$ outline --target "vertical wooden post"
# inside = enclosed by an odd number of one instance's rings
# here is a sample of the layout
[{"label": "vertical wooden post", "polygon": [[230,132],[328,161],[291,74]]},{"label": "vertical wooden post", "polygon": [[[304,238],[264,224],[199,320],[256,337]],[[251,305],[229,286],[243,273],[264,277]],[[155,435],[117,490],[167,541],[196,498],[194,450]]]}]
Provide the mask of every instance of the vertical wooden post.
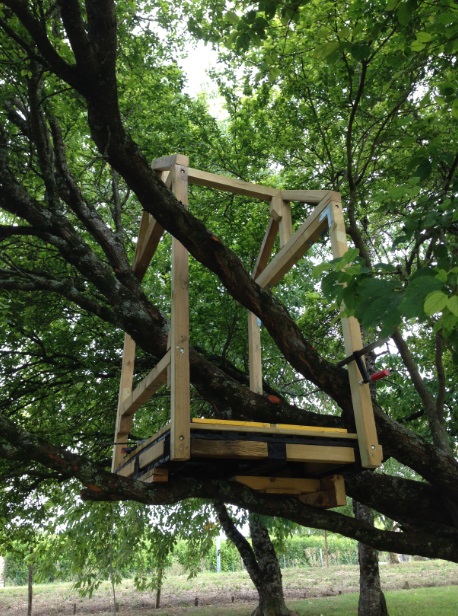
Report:
[{"label": "vertical wooden post", "polygon": [[[348,363],[348,370],[360,453],[362,466],[366,468],[376,468],[383,462],[382,448],[378,442],[369,384],[360,384],[361,376],[355,361]],[[329,227],[333,256],[335,258],[342,257],[347,250],[345,226],[339,193],[332,193],[328,209],[322,213],[328,215]],[[361,332],[359,322],[353,317],[341,318],[346,355],[351,356],[353,352],[363,348]]]},{"label": "vertical wooden post", "polygon": [[257,317],[254,313],[250,312],[248,314],[248,333],[249,367],[249,373],[250,389],[255,392],[262,395],[263,391],[262,374],[261,343],[260,328]]},{"label": "vertical wooden post", "polygon": [[281,248],[286,244],[293,235],[292,224],[291,210],[290,203],[286,201],[282,201],[282,205],[281,210],[282,213],[279,225],[280,247]]},{"label": "vertical wooden post", "polygon": [[[189,306],[188,255],[187,251],[179,241],[172,238],[172,294],[170,339],[171,351],[170,383],[171,387],[170,455],[170,460],[186,460],[190,458],[190,379],[189,356]],[[188,203],[188,167],[183,164],[176,164],[171,168],[172,178],[172,190],[179,201],[186,207]]]},{"label": "vertical wooden post", "polygon": [[[118,397],[118,405],[115,435],[115,443],[121,442],[125,441],[128,436],[132,422],[132,416],[122,417],[121,412],[121,406],[125,399],[132,393],[132,389],[135,359],[135,351],[136,345],[132,338],[127,334],[125,334],[124,343],[120,385]],[[122,460],[122,445],[115,444],[113,449],[112,468],[112,473],[119,466]]]}]

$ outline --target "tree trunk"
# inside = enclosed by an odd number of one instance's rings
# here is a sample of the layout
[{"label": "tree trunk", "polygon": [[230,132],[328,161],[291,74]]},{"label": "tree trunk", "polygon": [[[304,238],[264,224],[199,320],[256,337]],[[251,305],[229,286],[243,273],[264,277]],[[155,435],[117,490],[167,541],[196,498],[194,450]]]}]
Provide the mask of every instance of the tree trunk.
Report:
[{"label": "tree trunk", "polygon": [[[28,565],[28,599],[27,612],[27,616],[32,616],[33,594],[33,564],[31,560]],[[33,555],[33,548],[30,548],[30,554]]]},{"label": "tree trunk", "polygon": [[160,609],[161,597],[161,589],[162,591],[163,576],[164,570],[161,566],[158,570],[157,583],[156,594],[156,598],[155,605],[156,609]]},{"label": "tree trunk", "polygon": [[[362,543],[358,543],[358,553],[360,569],[360,592],[358,608],[358,616],[388,616],[386,601],[381,588],[378,557],[378,551]],[[372,510],[366,506],[354,501],[354,507],[356,518],[361,521],[372,526],[374,523],[374,515]]]},{"label": "tree trunk", "polygon": [[292,616],[292,612],[287,607],[284,600],[281,572],[278,559],[268,533],[259,516],[255,514],[250,514],[249,524],[252,542],[252,546],[238,530],[230,517],[224,504],[216,502],[214,506],[220,522],[227,536],[237,548],[245,566],[258,592],[259,598],[259,603],[251,616]]}]

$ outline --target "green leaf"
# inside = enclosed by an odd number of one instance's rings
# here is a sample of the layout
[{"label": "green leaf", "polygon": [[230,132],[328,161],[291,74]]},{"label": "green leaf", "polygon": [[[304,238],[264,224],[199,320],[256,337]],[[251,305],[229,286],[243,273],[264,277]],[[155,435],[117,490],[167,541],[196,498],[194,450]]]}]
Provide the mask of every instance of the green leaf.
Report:
[{"label": "green leaf", "polygon": [[388,0],[386,8],[387,11],[393,11],[397,6],[399,2],[399,0]]},{"label": "green leaf", "polygon": [[454,316],[458,317],[458,295],[453,295],[455,296],[449,297],[447,303],[447,307]]},{"label": "green leaf", "polygon": [[416,39],[421,42],[424,43],[430,42],[432,40],[432,36],[429,32],[421,31],[423,32],[418,32],[416,35]]},{"label": "green leaf", "polygon": [[408,3],[404,2],[402,2],[399,6],[396,13],[399,23],[403,26],[407,26],[411,20],[412,14]]},{"label": "green leaf", "polygon": [[453,118],[458,118],[458,98],[454,100],[452,107],[451,113]]},{"label": "green leaf", "polygon": [[417,175],[421,180],[425,180],[426,179],[431,175],[432,171],[432,164],[428,159],[424,159],[418,166],[414,173],[416,177]]},{"label": "green leaf", "polygon": [[326,59],[337,51],[339,50],[340,44],[339,42],[329,42],[319,46],[315,50],[315,56],[319,59]]},{"label": "green leaf", "polygon": [[248,32],[243,32],[243,33],[239,35],[236,41],[236,48],[239,50],[243,51],[247,51],[250,45],[251,38]]},{"label": "green leaf", "polygon": [[365,43],[357,43],[352,45],[350,51],[352,56],[358,61],[362,61],[366,59],[370,56],[371,50],[370,46]]},{"label": "green leaf", "polygon": [[431,269],[420,269],[410,279],[400,306],[401,313],[407,318],[420,318],[424,317],[424,313],[423,306],[427,295],[442,288],[442,282],[436,278],[435,272]]},{"label": "green leaf", "polygon": [[425,300],[424,305],[424,310],[427,315],[430,316],[437,313],[442,311],[446,306],[448,301],[448,297],[444,292],[440,291],[433,291],[432,293],[428,294]]},{"label": "green leaf", "polygon": [[323,273],[332,269],[332,263],[330,262],[323,262],[313,268],[312,271],[312,275],[316,278],[317,278],[321,277]]},{"label": "green leaf", "polygon": [[436,278],[442,282],[447,282],[447,278],[448,278],[447,272],[443,269],[440,269],[436,275]]},{"label": "green leaf", "polygon": [[240,19],[235,12],[231,11],[228,11],[224,16],[226,21],[234,25],[236,25],[239,21]]},{"label": "green leaf", "polygon": [[420,42],[422,41],[415,40],[411,45],[411,47],[412,51],[417,52],[423,51],[423,50],[425,47],[425,43]]}]

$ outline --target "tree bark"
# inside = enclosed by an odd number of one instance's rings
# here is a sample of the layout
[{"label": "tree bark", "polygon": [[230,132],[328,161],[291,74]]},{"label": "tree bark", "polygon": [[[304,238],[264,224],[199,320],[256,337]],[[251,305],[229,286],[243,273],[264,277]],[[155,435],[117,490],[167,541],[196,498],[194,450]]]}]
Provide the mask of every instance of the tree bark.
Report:
[{"label": "tree bark", "polygon": [[238,550],[246,568],[258,592],[259,598],[259,603],[251,616],[291,616],[292,612],[287,607],[284,600],[281,571],[276,553],[267,530],[258,515],[250,514],[249,523],[252,546],[238,530],[230,517],[224,504],[215,502],[214,507],[221,525],[227,536],[231,540]]},{"label": "tree bark", "polygon": [[[358,545],[358,553],[360,569],[360,591],[358,607],[358,616],[388,616],[386,601],[381,586],[378,557],[378,551],[371,547],[361,542]],[[372,510],[366,506],[354,501],[354,507],[356,518],[367,524],[374,525],[374,515]]]}]

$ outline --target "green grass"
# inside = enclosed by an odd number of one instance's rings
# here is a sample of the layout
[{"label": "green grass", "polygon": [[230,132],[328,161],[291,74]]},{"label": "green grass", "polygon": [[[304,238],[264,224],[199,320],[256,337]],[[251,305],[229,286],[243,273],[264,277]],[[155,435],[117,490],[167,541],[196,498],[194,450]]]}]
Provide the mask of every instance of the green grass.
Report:
[{"label": "green grass", "polygon": [[[408,590],[389,591],[385,593],[389,616],[455,616],[458,612],[458,587],[451,586],[449,587],[423,588]],[[300,616],[357,616],[358,595],[353,593],[338,596],[292,602],[291,607],[299,612]]]},{"label": "green grass", "polygon": [[[458,586],[435,588],[424,588],[408,590],[388,591],[385,595],[390,616],[455,616],[458,612]],[[357,616],[358,594],[353,593],[317,599],[307,599],[299,601],[288,601],[288,607],[298,612],[299,616]],[[224,606],[220,608],[216,606],[163,609],[144,612],[145,616],[177,616],[185,613],[191,616],[246,616],[248,612],[246,604],[237,606]]]},{"label": "green grass", "polygon": [[[120,607],[119,616],[247,616],[256,606],[256,593],[246,572],[232,572],[220,574],[208,572],[199,574],[196,578],[188,579],[186,573],[169,571],[164,581],[163,596],[163,609],[153,610],[155,593],[135,591],[132,580],[123,580],[116,592]],[[382,565],[380,573],[390,616],[455,616],[458,612],[458,576],[458,565],[450,562],[425,560],[394,565]],[[286,604],[301,616],[356,616],[357,611],[359,580],[359,568],[354,565],[315,568],[307,567],[283,570],[283,581],[287,597]],[[72,616],[75,607],[77,615],[92,616],[112,616],[112,600],[110,584],[104,581],[91,599],[80,597],[70,583],[34,584],[34,615],[39,616]],[[0,589],[0,616],[21,616],[26,613],[27,587],[10,586]],[[199,607],[193,606],[196,596],[199,600]],[[230,604],[232,595],[236,602]]]}]

